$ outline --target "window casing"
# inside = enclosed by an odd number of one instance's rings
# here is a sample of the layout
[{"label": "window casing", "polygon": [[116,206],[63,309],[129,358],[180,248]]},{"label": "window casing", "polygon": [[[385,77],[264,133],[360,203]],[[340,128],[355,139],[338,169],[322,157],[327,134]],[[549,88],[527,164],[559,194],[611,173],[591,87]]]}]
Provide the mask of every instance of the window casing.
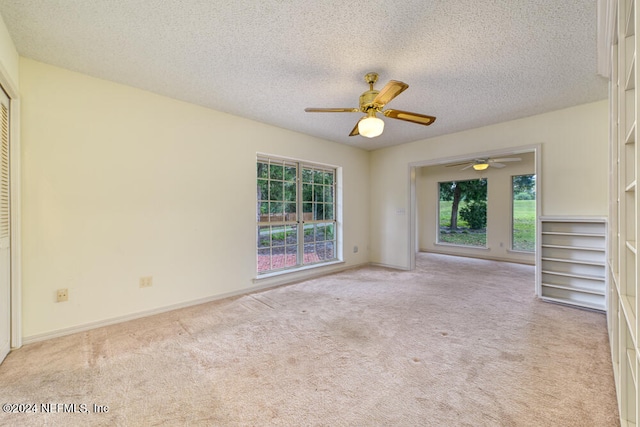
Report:
[{"label": "window casing", "polygon": [[257,162],[257,273],[262,274],[316,264],[321,264],[337,260],[337,237],[336,204],[337,172],[336,168],[304,162],[268,157],[258,157]]}]

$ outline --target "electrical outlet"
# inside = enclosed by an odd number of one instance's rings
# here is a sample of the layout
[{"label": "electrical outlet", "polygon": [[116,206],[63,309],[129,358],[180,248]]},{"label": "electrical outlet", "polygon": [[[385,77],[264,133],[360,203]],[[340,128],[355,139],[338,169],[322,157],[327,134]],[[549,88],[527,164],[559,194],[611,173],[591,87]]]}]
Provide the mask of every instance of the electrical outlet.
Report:
[{"label": "electrical outlet", "polygon": [[152,276],[144,276],[146,277],[141,277],[139,283],[140,288],[151,287],[152,285]]},{"label": "electrical outlet", "polygon": [[66,288],[62,289],[58,289],[56,293],[56,302],[63,302],[68,301],[68,289]]}]

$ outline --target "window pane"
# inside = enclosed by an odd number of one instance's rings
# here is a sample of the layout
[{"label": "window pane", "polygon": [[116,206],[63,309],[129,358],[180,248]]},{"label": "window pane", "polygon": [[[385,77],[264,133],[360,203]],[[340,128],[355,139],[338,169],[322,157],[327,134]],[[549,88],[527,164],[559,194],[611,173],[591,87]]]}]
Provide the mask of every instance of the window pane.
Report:
[{"label": "window pane", "polygon": [[270,227],[268,226],[260,226],[262,227],[258,227],[258,248],[266,248],[270,247],[271,244],[270,239]]},{"label": "window pane", "polygon": [[270,249],[258,249],[258,260],[257,264],[258,268],[257,269],[259,273],[269,271],[272,269],[271,262]]},{"label": "window pane", "polygon": [[279,202],[271,202],[269,205],[269,217],[268,221],[273,222],[279,222],[284,221],[283,210],[283,204]]},{"label": "window pane", "polygon": [[329,240],[334,240],[335,232],[334,228],[335,228],[334,224],[332,223],[328,223],[326,226],[326,239]]},{"label": "window pane", "polygon": [[312,212],[312,203],[303,203],[303,212],[308,213]]},{"label": "window pane", "polygon": [[330,172],[325,172],[324,178],[325,182],[325,184],[329,185],[333,185],[334,181],[334,173],[329,171]]},{"label": "window pane", "polygon": [[294,166],[286,166],[285,169],[285,180],[288,181],[295,181],[296,179],[297,172],[297,168]]},{"label": "window pane", "polygon": [[275,180],[282,180],[283,178],[283,166],[279,165],[271,164],[270,167],[270,174],[269,172],[270,179]]},{"label": "window pane", "polygon": [[531,252],[535,251],[535,225],[536,221],[535,188],[536,181],[534,173],[527,175],[512,176],[512,188],[513,202],[512,211],[513,215],[512,232],[512,249],[514,250]]},{"label": "window pane", "polygon": [[319,171],[317,170],[315,171],[314,172],[314,183],[318,184],[322,184],[324,182],[323,179],[323,171]]},{"label": "window pane", "polygon": [[303,169],[302,172],[302,181],[305,183],[309,183],[313,182],[313,171],[309,169]]},{"label": "window pane", "polygon": [[330,260],[334,258],[333,251],[333,242],[322,242],[320,243],[316,243],[315,248],[315,253],[318,260]]},{"label": "window pane", "polygon": [[286,235],[286,241],[287,245],[297,245],[297,228],[296,224],[291,226],[287,226],[285,231]]},{"label": "window pane", "polygon": [[276,181],[271,181],[269,187],[269,200],[283,200],[283,187],[282,182]]},{"label": "window pane", "polygon": [[324,202],[330,203],[333,203],[333,186],[327,186],[325,187],[324,188],[324,198],[323,196]]},{"label": "window pane", "polygon": [[257,203],[257,211],[258,221],[261,222],[269,221],[269,213],[268,202],[264,201]]},{"label": "window pane", "polygon": [[332,220],[333,218],[333,206],[330,204],[325,204],[324,208],[323,217],[324,215],[323,219],[328,220]]},{"label": "window pane", "polygon": [[305,244],[304,247],[304,257],[303,262],[304,264],[308,264],[316,262],[318,262],[320,259],[316,253],[315,248],[315,244],[311,243],[312,244]]},{"label": "window pane", "polygon": [[303,184],[302,188],[303,194],[303,201],[312,201],[313,199],[313,185],[311,184]]},{"label": "window pane", "polygon": [[272,227],[271,232],[271,243],[272,247],[274,250],[279,247],[284,246],[285,246],[285,227],[281,226],[276,226],[278,227]]},{"label": "window pane", "polygon": [[257,177],[260,178],[267,178],[268,176],[268,163],[262,162],[257,162]]},{"label": "window pane", "polygon": [[290,267],[294,266],[298,264],[297,259],[297,245],[295,246],[288,246],[287,245],[284,257],[285,255],[285,262],[284,260],[285,267]]},{"label": "window pane", "polygon": [[313,201],[318,202],[322,202],[324,201],[323,188],[322,186],[314,186]]},{"label": "window pane", "polygon": [[297,187],[295,183],[296,182],[292,183],[289,182],[285,184],[284,191],[285,192],[284,196],[284,200],[289,201],[295,201],[296,199]]},{"label": "window pane", "polygon": [[259,179],[258,180],[257,186],[258,196],[258,200],[268,200],[268,189],[269,189],[267,180]]},{"label": "window pane", "polygon": [[467,246],[486,247],[487,181],[484,177],[483,179],[443,182],[439,183],[439,225],[438,242]]},{"label": "window pane", "polygon": [[335,259],[336,257],[334,247],[335,246],[335,242],[331,241],[327,241],[325,245],[325,250],[326,258],[324,258],[328,260]]},{"label": "window pane", "polygon": [[297,220],[296,209],[296,204],[294,203],[289,203],[285,204],[285,221],[295,221]]}]

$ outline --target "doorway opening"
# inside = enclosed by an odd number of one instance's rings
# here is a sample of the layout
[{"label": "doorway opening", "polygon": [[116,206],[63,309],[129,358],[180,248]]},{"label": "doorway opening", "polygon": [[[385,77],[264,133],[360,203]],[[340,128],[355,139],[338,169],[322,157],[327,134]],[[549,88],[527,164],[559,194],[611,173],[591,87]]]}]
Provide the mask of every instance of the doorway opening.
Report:
[{"label": "doorway opening", "polygon": [[[415,256],[417,252],[430,252],[524,263],[535,264],[535,226],[540,215],[540,144],[419,162],[409,164],[410,191],[409,250],[410,269],[415,269]],[[489,161],[489,167],[479,168],[471,167],[481,159],[502,159],[510,159],[494,167]],[[455,190],[459,184],[461,191],[468,185],[469,189],[454,196]],[[456,219],[452,219],[454,201],[457,205]],[[459,215],[465,207],[465,219]]]}]

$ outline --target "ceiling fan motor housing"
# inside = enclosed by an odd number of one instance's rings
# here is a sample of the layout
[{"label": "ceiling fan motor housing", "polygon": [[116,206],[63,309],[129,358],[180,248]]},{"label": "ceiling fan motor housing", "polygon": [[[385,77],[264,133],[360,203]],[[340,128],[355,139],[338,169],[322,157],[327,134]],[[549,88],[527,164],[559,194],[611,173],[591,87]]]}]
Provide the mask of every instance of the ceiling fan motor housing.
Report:
[{"label": "ceiling fan motor housing", "polygon": [[361,111],[365,113],[372,108],[378,110],[379,108],[373,101],[380,92],[376,90],[370,90],[363,93],[360,97],[359,103]]}]

